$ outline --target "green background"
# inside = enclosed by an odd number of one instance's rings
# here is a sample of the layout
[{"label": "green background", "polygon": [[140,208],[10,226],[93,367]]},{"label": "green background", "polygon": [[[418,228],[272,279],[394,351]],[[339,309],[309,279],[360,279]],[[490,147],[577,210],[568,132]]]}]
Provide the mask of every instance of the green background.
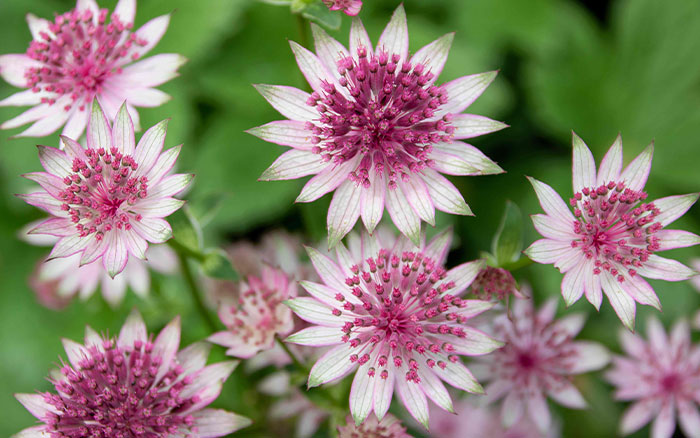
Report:
[{"label": "green background", "polygon": [[[438,215],[439,226],[454,225],[459,245],[450,256],[450,264],[475,258],[489,247],[507,198],[517,203],[525,215],[541,212],[525,174],[549,183],[566,198],[571,191],[570,145],[572,129],[589,144],[598,162],[619,132],[623,136],[626,164],[652,140],[656,142],[654,162],[647,189],[652,199],[700,190],[700,3],[696,0],[617,0],[594,15],[584,4],[571,0],[406,0],[412,52],[445,33],[457,32],[441,82],[466,74],[501,69],[496,81],[468,111],[510,123],[512,128],[471,141],[506,170],[506,175],[452,178],[477,216],[466,218]],[[137,11],[136,26],[159,14],[174,12],[168,32],[152,53],[177,52],[189,58],[179,77],[160,87],[174,98],[162,107],[140,110],[143,128],[170,116],[167,146],[184,143],[178,170],[197,173],[193,190],[187,196],[194,209],[203,210],[220,200],[221,206],[206,229],[207,241],[216,245],[243,238],[256,240],[265,230],[282,227],[308,235],[309,243],[323,237],[328,196],[310,205],[292,204],[304,181],[257,183],[257,177],[285,148],[263,142],[242,131],[281,117],[254,91],[251,82],[304,86],[286,40],[300,40],[300,29],[289,8],[242,0],[140,0]],[[207,335],[179,278],[155,277],[152,296],[144,302],[131,294],[120,308],[112,311],[97,294],[87,302],[75,302],[60,313],[39,306],[26,282],[47,250],[18,241],[18,229],[41,214],[12,195],[30,188],[20,174],[40,169],[35,144],[57,145],[56,134],[42,139],[7,139],[20,130],[0,133],[0,408],[0,436],[8,436],[34,423],[33,417],[13,398],[12,393],[49,389],[45,374],[61,357],[61,336],[79,340],[86,323],[103,332],[116,333],[131,307],[139,307],[153,332],[178,313],[183,315],[183,345]],[[614,437],[623,405],[612,403],[610,388],[597,372],[576,378],[591,408],[575,412],[550,404],[560,419],[565,437]],[[31,38],[23,16],[28,12],[49,18],[74,6],[70,0],[1,0],[0,5],[0,53],[22,53]],[[257,395],[242,368],[236,370],[216,404],[260,420],[270,399]],[[659,317],[667,324],[681,317],[691,318],[700,305],[700,297],[688,283],[651,282],[665,308]],[[606,300],[599,314],[583,299],[569,310],[589,313],[589,321],[580,337],[598,340],[618,352],[617,333],[622,327]],[[537,299],[558,294],[561,275],[551,266],[532,266],[517,272],[517,278],[532,284]],[[366,0],[361,16],[375,42],[398,0]],[[700,233],[700,207],[696,206],[673,227]],[[698,249],[672,250],[664,255],[686,262],[700,253]],[[264,423],[234,436],[271,436]],[[350,20],[343,16],[341,29],[330,33],[346,44]],[[656,311],[638,306],[637,326],[643,328],[646,317]],[[0,121],[20,113],[18,108],[0,108]],[[526,221],[526,244],[538,238],[530,222]],[[0,98],[16,91],[2,81]],[[115,1],[104,1],[100,6],[113,7]],[[647,436],[648,427],[634,436]],[[328,436],[327,426],[317,436]]]}]

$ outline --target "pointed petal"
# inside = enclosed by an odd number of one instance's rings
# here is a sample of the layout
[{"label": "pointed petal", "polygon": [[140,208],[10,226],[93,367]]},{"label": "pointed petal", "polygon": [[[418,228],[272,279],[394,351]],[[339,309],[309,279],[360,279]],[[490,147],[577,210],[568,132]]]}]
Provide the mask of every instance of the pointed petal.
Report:
[{"label": "pointed petal", "polygon": [[124,155],[133,156],[135,149],[135,143],[134,126],[125,101],[120,108],[116,116],[112,132],[112,144]]},{"label": "pointed petal", "polygon": [[131,224],[133,228],[138,234],[149,242],[154,243],[163,243],[172,237],[172,228],[168,222],[160,218],[143,217],[140,221],[132,221]]},{"label": "pointed petal", "polygon": [[613,308],[623,324],[631,331],[634,331],[634,324],[636,308],[634,300],[628,295],[624,291],[616,279],[612,278],[613,277],[604,270],[600,275],[602,288],[605,294],[608,298]]},{"label": "pointed petal", "polygon": [[310,98],[310,94],[292,87],[258,84],[254,86],[259,93],[281,114],[291,120],[306,122],[306,121],[312,121],[320,116],[315,108],[307,104]]},{"label": "pointed petal", "polygon": [[367,50],[368,54],[372,54],[372,43],[362,22],[359,17],[353,17],[351,25],[349,43],[350,55],[355,56],[357,55],[357,50],[359,47],[363,47]]},{"label": "pointed petal", "polygon": [[424,71],[432,73],[433,77],[427,84],[432,84],[439,77],[447,60],[450,48],[454,39],[454,33],[448,33],[420,49],[411,57],[411,61],[414,65],[423,64],[425,67]]},{"label": "pointed petal", "polygon": [[453,232],[451,228],[448,228],[435,235],[422,252],[427,256],[433,259],[438,265],[443,265],[445,261],[451,245],[453,237]]},{"label": "pointed petal", "polygon": [[40,33],[44,32],[51,37],[56,36],[50,31],[49,27],[51,23],[48,20],[40,18],[29,12],[26,17],[27,22],[32,36],[35,41],[42,41],[43,39]]},{"label": "pointed petal", "polygon": [[40,62],[35,60],[24,54],[7,54],[3,55],[0,55],[0,76],[11,85],[20,88],[27,88],[27,80],[25,76],[25,73],[28,68],[41,68],[43,64]]},{"label": "pointed petal", "polygon": [[281,154],[274,163],[260,176],[259,180],[266,181],[294,179],[320,172],[330,164],[323,161],[319,155],[310,152],[293,149]]},{"label": "pointed petal", "polygon": [[15,394],[15,398],[34,416],[41,421],[47,421],[49,416],[46,414],[58,414],[58,411],[50,404],[44,401],[44,396],[41,394]]},{"label": "pointed petal", "polygon": [[694,270],[675,260],[665,258],[652,254],[647,261],[641,267],[637,268],[637,272],[642,276],[655,279],[670,281],[684,281],[698,274]]},{"label": "pointed petal", "polygon": [[678,400],[678,415],[681,428],[688,437],[697,438],[700,434],[700,414],[697,406],[695,403],[682,400]]},{"label": "pointed petal", "polygon": [[653,141],[646,149],[629,164],[621,174],[620,179],[626,183],[626,187],[632,190],[638,191],[643,189],[650,173],[654,147]]},{"label": "pointed petal", "polygon": [[348,51],[343,45],[333,38],[321,27],[311,22],[311,28],[315,46],[315,52],[328,71],[338,79],[339,75],[337,72],[337,62],[349,55]]},{"label": "pointed petal", "polygon": [[503,426],[509,428],[521,419],[525,407],[523,402],[516,391],[511,391],[505,398],[502,405],[501,414]]},{"label": "pointed petal", "polygon": [[103,148],[108,151],[112,146],[112,133],[106,116],[103,111],[101,106],[97,99],[94,99],[92,103],[91,112],[87,125],[87,147],[96,149]]},{"label": "pointed petal", "polygon": [[493,120],[483,116],[468,114],[456,114],[450,122],[450,123],[455,129],[453,135],[453,139],[467,139],[487,134],[501,130],[509,126],[504,123]]},{"label": "pointed petal", "polygon": [[546,215],[540,214],[535,214],[531,216],[535,229],[544,237],[550,240],[571,242],[579,239],[578,235],[573,230],[573,226]]},{"label": "pointed petal", "polygon": [[331,259],[314,248],[306,247],[306,250],[309,257],[315,270],[324,283],[328,286],[339,291],[344,291],[347,287],[345,280],[346,276],[341,268]]},{"label": "pointed petal", "polygon": [[435,208],[442,211],[453,214],[471,216],[473,213],[456,187],[449,181],[437,172],[432,169],[423,169],[423,179]]},{"label": "pointed petal", "polygon": [[285,342],[293,343],[299,345],[316,346],[314,347],[336,345],[342,343],[343,332],[337,327],[312,326],[301,330],[291,335],[285,339]]},{"label": "pointed petal", "polygon": [[402,191],[397,188],[386,190],[385,206],[393,222],[400,231],[414,243],[417,247],[420,242],[420,230],[421,222],[419,217],[409,205]]},{"label": "pointed petal", "polygon": [[160,40],[169,26],[170,19],[170,15],[166,14],[152,19],[150,20],[142,26],[134,33],[137,38],[145,40],[146,44],[142,46],[133,44],[126,56],[122,57],[120,61],[116,64],[120,66],[130,63],[134,60],[140,58],[151,50]]},{"label": "pointed petal", "polygon": [[117,343],[120,348],[130,349],[134,347],[134,341],[148,342],[148,335],[146,326],[141,315],[135,307],[129,315],[120,332]]},{"label": "pointed petal", "polygon": [[374,377],[368,374],[369,364],[366,364],[359,367],[353,380],[350,392],[349,403],[350,410],[356,425],[362,424],[366,419],[372,410],[373,406],[373,396],[374,380],[379,378],[378,376]]},{"label": "pointed petal", "polygon": [[261,126],[249,129],[246,132],[266,141],[310,152],[313,146],[312,140],[313,134],[306,128],[304,122],[289,120],[282,121],[274,121]]},{"label": "pointed petal", "polygon": [[406,379],[399,376],[396,380],[395,385],[397,393],[403,404],[414,419],[415,419],[427,429],[428,427],[428,417],[429,419],[427,399],[419,384],[412,381],[407,381]]},{"label": "pointed petal", "polygon": [[627,435],[637,431],[649,422],[658,413],[659,405],[657,401],[653,399],[643,399],[631,405],[623,414],[620,425],[620,431],[623,435]]},{"label": "pointed petal", "polygon": [[41,91],[37,92],[31,89],[27,89],[13,94],[4,99],[0,100],[0,106],[32,106],[41,104],[42,98],[48,97],[48,92]]},{"label": "pointed petal", "polygon": [[394,12],[388,24],[381,35],[376,48],[377,53],[381,50],[386,52],[389,56],[396,54],[400,55],[400,60],[397,64],[399,65],[408,58],[409,50],[409,44],[408,31],[405,10],[401,3]]},{"label": "pointed petal", "polygon": [[126,88],[141,89],[145,89],[158,86],[178,76],[177,70],[189,60],[180,54],[173,54],[169,53],[155,55],[139,61],[133,64],[124,67],[122,72],[117,79],[119,86]]},{"label": "pointed petal", "polygon": [[433,368],[432,370],[444,381],[456,388],[475,394],[484,394],[484,389],[477,381],[469,370],[460,362],[452,362],[447,357],[436,355],[432,358],[438,362],[443,362],[445,366],[444,370],[439,366]]},{"label": "pointed petal", "polygon": [[434,145],[429,157],[433,162],[433,168],[443,173],[454,175],[484,175],[499,174],[504,172],[504,170],[475,147],[459,141],[449,143],[438,143]]},{"label": "pointed petal", "polygon": [[114,9],[113,14],[118,16],[121,22],[125,24],[133,24],[136,10],[136,0],[119,0],[117,4]]},{"label": "pointed petal", "polygon": [[173,359],[174,359],[179,347],[180,341],[181,328],[180,317],[178,316],[164,327],[156,338],[153,344],[153,354],[161,358],[161,362],[155,380],[157,383],[171,368]]},{"label": "pointed petal", "polygon": [[334,84],[335,80],[334,76],[330,73],[326,67],[316,55],[296,42],[290,40],[290,44],[298,65],[302,73],[313,90],[320,93],[323,93],[323,82]]},{"label": "pointed petal", "polygon": [[527,399],[527,407],[529,415],[540,431],[546,431],[551,426],[551,415],[546,401],[541,391],[537,390]]},{"label": "pointed petal", "polygon": [[662,407],[652,425],[651,432],[651,438],[671,438],[675,428],[675,411],[673,403],[667,402]]},{"label": "pointed petal", "polygon": [[575,219],[567,206],[560,196],[548,185],[533,178],[529,177],[528,178],[535,191],[541,206],[546,213],[556,219],[569,224],[573,223]]},{"label": "pointed petal", "polygon": [[460,113],[472,104],[485,90],[493,81],[497,75],[496,71],[482,73],[466,76],[453,80],[444,84],[443,88],[447,94],[448,98],[448,102],[440,107],[437,115],[441,115],[447,113],[451,113],[455,114]]},{"label": "pointed petal", "polygon": [[558,385],[548,391],[548,395],[558,403],[572,409],[585,409],[588,405],[577,388],[567,381],[563,380]]},{"label": "pointed petal", "polygon": [[[171,197],[181,192],[187,188],[193,180],[195,175],[193,174],[175,174],[163,178],[155,187],[149,188],[149,196],[154,199]],[[174,148],[168,151],[170,151],[177,148]],[[179,153],[179,146],[177,150]]]},{"label": "pointed petal", "polygon": [[129,254],[127,249],[126,242],[122,235],[118,232],[112,232],[103,238],[110,239],[107,244],[105,251],[102,258],[104,267],[107,271],[109,275],[113,278],[118,274],[122,272],[127,263]]},{"label": "pointed petal", "polygon": [[481,270],[484,268],[485,264],[484,260],[477,260],[461,264],[447,271],[446,277],[435,285],[435,288],[444,283],[454,282],[454,286],[449,291],[450,294],[457,296],[461,294],[473,281]]},{"label": "pointed petal", "polygon": [[580,299],[584,292],[584,280],[586,275],[593,275],[585,269],[588,267],[584,264],[579,264],[565,274],[561,285],[562,297],[563,295],[567,308]]},{"label": "pointed petal", "polygon": [[372,233],[382,218],[385,206],[386,186],[385,176],[384,172],[378,174],[372,171],[369,176],[370,184],[370,188],[365,190],[361,198],[360,204],[360,208],[362,220],[368,232]]},{"label": "pointed petal", "polygon": [[194,419],[194,425],[197,431],[198,438],[214,438],[226,436],[236,431],[251,425],[252,421],[245,417],[226,411],[218,409],[205,409],[192,413]]},{"label": "pointed petal", "polygon": [[342,327],[346,321],[354,319],[349,316],[335,316],[332,311],[331,307],[323,304],[316,299],[305,297],[285,301],[285,304],[300,318],[310,323],[330,327]]},{"label": "pointed petal", "polygon": [[360,215],[360,198],[363,190],[363,187],[350,180],[347,180],[339,186],[332,199],[328,212],[327,220],[328,232],[328,242],[329,248],[333,248],[353,227]]},{"label": "pointed petal", "polygon": [[585,187],[591,188],[595,186],[596,182],[596,165],[591,151],[581,138],[572,132],[573,138],[573,167],[572,171],[573,179],[573,189],[574,193],[580,192]]},{"label": "pointed petal", "polygon": [[597,185],[601,185],[613,181],[618,181],[622,170],[623,160],[622,140],[620,135],[618,135],[615,141],[603,159],[597,176]]},{"label": "pointed petal", "polygon": [[333,348],[320,357],[312,368],[308,380],[308,388],[315,387],[325,383],[340,379],[350,373],[354,368],[356,364],[349,359],[350,355],[355,351],[348,343]]},{"label": "pointed petal", "polygon": [[659,239],[660,251],[679,248],[688,247],[700,244],[700,236],[690,232],[678,230],[661,230],[654,234]]},{"label": "pointed petal", "polygon": [[174,198],[146,199],[137,202],[131,209],[134,212],[143,215],[144,217],[159,218],[167,217],[179,209],[184,205],[185,201]]},{"label": "pointed petal", "polygon": [[654,205],[661,210],[660,214],[655,218],[656,222],[661,223],[664,227],[670,224],[682,216],[690,207],[694,205],[700,195],[700,194],[696,193],[691,194],[671,196],[652,201]]},{"label": "pointed petal", "polygon": [[570,370],[571,374],[579,374],[587,372],[599,370],[605,367],[610,361],[610,355],[607,349],[600,344],[588,341],[578,341],[574,342],[577,359],[574,363]]},{"label": "pointed petal", "polygon": [[138,167],[134,176],[140,176],[147,175],[159,157],[163,148],[164,144],[169,120],[163,120],[146,131],[141,138],[136,146],[134,154],[134,160],[138,163]]},{"label": "pointed petal", "polygon": [[411,175],[407,181],[401,180],[399,182],[399,187],[402,191],[411,207],[418,216],[424,221],[434,226],[435,224],[435,210],[426,186],[420,177],[416,175]]}]

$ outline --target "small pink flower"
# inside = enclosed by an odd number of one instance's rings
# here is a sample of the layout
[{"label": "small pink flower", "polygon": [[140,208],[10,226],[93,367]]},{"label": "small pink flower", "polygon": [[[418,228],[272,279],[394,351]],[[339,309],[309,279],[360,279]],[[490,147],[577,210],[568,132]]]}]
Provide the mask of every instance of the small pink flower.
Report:
[{"label": "small pink flower", "polygon": [[275,121],[248,131],[264,140],[293,148],[280,156],[261,176],[261,180],[283,180],[315,175],[305,186],[296,202],[311,202],[335,190],[328,213],[329,246],[333,246],[349,232],[360,217],[368,231],[372,232],[382,218],[385,207],[397,227],[417,245],[420,238],[421,221],[435,225],[435,209],[454,214],[471,215],[471,211],[456,187],[441,175],[479,175],[502,173],[502,169],[473,146],[458,141],[503,129],[507,125],[479,116],[461,113],[480,96],[496,76],[495,72],[465,76],[439,86],[435,82],[446,61],[454,34],[447,34],[410,56],[406,16],[403,6],[399,6],[374,49],[360,20],[353,20],[349,50],[312,23],[316,55],[292,41],[291,46],[301,70],[313,90],[312,94],[287,86],[257,85],[257,89],[273,107],[289,120]]},{"label": "small pink flower", "polygon": [[227,435],[250,424],[248,419],[223,410],[205,408],[217,398],[224,382],[236,366],[236,361],[222,362],[205,366],[210,347],[205,343],[196,343],[178,352],[180,340],[180,321],[178,317],[165,327],[155,339],[147,334],[146,327],[139,313],[135,311],[129,316],[117,339],[102,337],[87,326],[84,346],[64,338],[63,343],[69,361],[49,379],[57,391],[33,394],[17,394],[16,398],[43,424],[23,430],[18,436],[29,438],[53,438],[124,437],[141,436],[158,437],[195,435],[202,438],[213,438]]},{"label": "small pink flower", "polygon": [[144,260],[148,243],[163,243],[172,236],[171,226],[164,219],[182,206],[185,202],[171,197],[186,188],[194,176],[190,174],[170,174],[180,151],[180,145],[162,153],[166,132],[167,121],[163,121],[146,131],[136,146],[133,125],[125,105],[121,106],[112,129],[99,104],[96,100],[88,124],[87,149],[65,135],[61,137],[65,150],[39,145],[39,159],[46,172],[36,172],[23,176],[38,183],[43,190],[22,196],[26,202],[47,211],[52,217],[31,230],[30,234],[43,234],[60,237],[50,254],[50,259],[80,254],[80,266],[89,264],[101,257],[104,268],[112,278],[125,268],[130,255]]},{"label": "small pink flower", "polygon": [[267,266],[263,268],[261,277],[249,276],[246,283],[240,285],[237,302],[233,303],[224,301],[219,306],[219,317],[226,327],[226,331],[218,332],[208,337],[209,341],[228,348],[227,355],[243,358],[250,358],[262,351],[271,349],[274,345],[276,335],[285,336],[293,330],[294,326],[293,313],[282,302],[296,296],[296,283],[290,281],[287,275],[281,271]]},{"label": "small pink flower", "polygon": [[528,417],[523,417],[509,428],[504,427],[497,412],[488,407],[477,407],[464,400],[455,402],[455,413],[451,413],[437,409],[431,410],[431,423],[430,436],[434,438],[556,438],[561,436],[557,427],[550,427],[546,433],[541,432]]},{"label": "small pink flower", "polygon": [[613,368],[605,374],[607,378],[616,387],[615,396],[617,400],[634,402],[625,412],[621,421],[620,430],[623,435],[633,433],[655,418],[651,430],[651,438],[670,438],[673,434],[678,416],[681,428],[688,437],[700,437],[700,415],[698,411],[700,400],[700,347],[691,344],[689,325],[683,320],[676,323],[668,337],[661,324],[655,317],[650,317],[647,322],[647,341],[637,335],[625,331],[621,333],[621,344],[626,356],[614,356],[613,361]]},{"label": "small pink flower", "polygon": [[264,235],[257,245],[246,241],[234,243],[228,247],[227,251],[236,270],[244,277],[251,275],[259,276],[264,266],[268,265],[282,270],[291,278],[298,279],[308,279],[308,275],[313,275],[313,270],[308,262],[302,262],[303,247],[299,237],[282,230],[275,230]]},{"label": "small pink flower", "polygon": [[164,15],[151,20],[135,32],[131,34],[136,8],[136,0],[119,0],[111,16],[107,9],[100,9],[94,0],[78,0],[74,10],[56,16],[53,23],[28,13],[27,19],[33,40],[25,54],[0,55],[0,76],[13,86],[27,89],[0,101],[0,106],[34,106],[26,112],[0,125],[3,130],[34,123],[18,136],[46,136],[64,125],[63,135],[77,140],[85,130],[91,104],[96,97],[100,100],[109,116],[115,115],[122,102],[128,101],[127,107],[138,128],[138,114],[134,107],[156,107],[167,101],[170,97],[155,87],[177,76],[177,69],[187,60],[179,54],[161,54],[133,63],[153,48],[165,33],[169,23],[169,15]]},{"label": "small pink flower", "polygon": [[633,330],[637,302],[660,309],[661,305],[653,289],[642,277],[672,281],[687,280],[695,271],[676,261],[660,257],[655,253],[666,250],[700,244],[700,237],[690,232],[663,229],[683,215],[698,199],[698,193],[668,197],[649,202],[643,189],[650,171],[653,152],[653,144],[648,147],[622,171],[623,153],[621,137],[617,139],[604,158],[597,173],[592,154],[583,141],[574,134],[573,141],[573,185],[574,195],[569,201],[573,214],[559,195],[550,186],[530,178],[545,214],[532,215],[535,227],[545,238],[534,242],[525,252],[536,263],[552,264],[564,274],[561,289],[566,304],[571,305],[583,295],[599,310],[604,292],[618,316],[628,329]]},{"label": "small pink flower", "polygon": [[338,438],[413,438],[406,432],[406,428],[402,426],[399,420],[391,414],[387,414],[380,422],[375,415],[371,415],[362,425],[356,425],[351,415],[347,417],[347,425],[343,427],[338,427]]},{"label": "small pink flower", "polygon": [[302,281],[301,286],[312,296],[293,299],[286,302],[299,317],[314,325],[290,336],[286,341],[303,345],[332,347],[312,366],[307,385],[311,387],[338,380],[356,370],[350,394],[350,410],[357,424],[361,423],[373,412],[380,421],[388,411],[394,389],[413,417],[426,427],[428,423],[428,397],[445,410],[452,410],[451,399],[442,381],[469,392],[482,393],[483,389],[460,360],[461,355],[473,356],[490,353],[502,344],[466,324],[469,319],[493,307],[493,303],[459,298],[483,267],[483,260],[466,263],[447,271],[443,266],[451,240],[450,232],[443,232],[429,243],[416,248],[405,238],[385,238],[378,232],[374,235],[350,236],[348,250],[342,243],[337,245],[334,260],[311,248],[306,249],[322,283]]},{"label": "small pink flower", "polygon": [[519,421],[527,408],[528,417],[544,432],[551,426],[551,419],[546,400],[547,395],[560,404],[575,409],[586,408],[586,403],[579,391],[571,382],[572,376],[604,367],[609,361],[608,352],[598,343],[573,340],[584,325],[584,316],[575,313],[555,321],[556,301],[551,298],[536,312],[531,300],[516,300],[513,305],[512,316],[500,315],[493,321],[494,335],[505,342],[505,346],[492,354],[479,359],[481,363],[478,368],[490,383],[486,388],[487,398],[491,402],[504,398],[502,405],[502,420],[505,427],[509,427]]},{"label": "small pink flower", "polygon": [[522,299],[527,298],[520,290],[515,280],[510,272],[506,269],[489,266],[485,266],[479,273],[468,289],[468,293],[472,294],[477,298],[485,301],[496,300],[500,301],[512,296]]},{"label": "small pink flower", "polygon": [[350,16],[356,16],[360,11],[362,7],[362,0],[323,0],[323,2],[331,11],[342,10],[346,14]]}]

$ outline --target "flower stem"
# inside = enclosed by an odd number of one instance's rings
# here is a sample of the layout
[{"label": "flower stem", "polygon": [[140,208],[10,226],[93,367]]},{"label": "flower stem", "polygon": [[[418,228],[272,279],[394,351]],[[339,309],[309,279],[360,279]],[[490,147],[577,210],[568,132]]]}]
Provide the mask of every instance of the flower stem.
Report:
[{"label": "flower stem", "polygon": [[177,254],[181,267],[181,271],[191,293],[191,295],[199,313],[204,321],[208,326],[212,333],[218,330],[216,323],[212,318],[202,299],[202,294],[196,281],[188,261],[188,257],[182,252],[178,251]]},{"label": "flower stem", "polygon": [[299,12],[296,16],[297,21],[300,35],[300,44],[306,48],[309,48],[309,37],[308,24],[306,19]]}]

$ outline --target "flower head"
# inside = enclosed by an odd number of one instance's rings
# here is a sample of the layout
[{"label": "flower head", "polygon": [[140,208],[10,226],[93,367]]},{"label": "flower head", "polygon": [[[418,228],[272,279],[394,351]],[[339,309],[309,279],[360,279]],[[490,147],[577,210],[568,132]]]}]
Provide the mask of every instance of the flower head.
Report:
[{"label": "flower head", "polygon": [[148,243],[163,243],[171,237],[172,231],[168,222],[163,219],[181,207],[184,201],[171,197],[186,188],[194,176],[190,174],[168,174],[174,165],[180,150],[179,146],[162,153],[166,132],[166,120],[147,130],[135,146],[133,124],[124,104],[121,108],[112,129],[98,102],[94,102],[88,126],[87,148],[62,135],[64,150],[39,145],[39,159],[46,172],[29,173],[23,176],[38,183],[43,190],[22,196],[27,202],[48,212],[52,217],[31,230],[30,234],[45,234],[60,237],[50,254],[50,259],[80,254],[80,265],[86,265],[100,258],[108,274],[112,277],[124,270],[130,255],[144,260]]},{"label": "flower head", "polygon": [[322,283],[302,281],[301,286],[312,296],[293,299],[287,302],[299,317],[315,325],[293,334],[286,341],[303,345],[333,347],[313,365],[308,381],[310,387],[337,380],[356,370],[350,394],[350,410],[357,424],[362,423],[373,410],[380,421],[388,410],[394,388],[410,413],[427,428],[428,420],[427,396],[443,409],[452,410],[451,400],[442,380],[460,389],[481,394],[482,388],[460,360],[460,355],[479,355],[491,352],[502,344],[466,324],[470,318],[492,307],[493,303],[459,298],[483,267],[483,261],[468,262],[447,271],[443,266],[451,239],[450,232],[443,232],[429,243],[416,248],[405,238],[383,241],[376,235],[351,236],[348,250],[342,243],[337,246],[334,260],[311,248],[306,248]]},{"label": "flower head", "polygon": [[91,105],[95,97],[101,101],[110,117],[114,115],[123,101],[128,101],[128,110],[138,124],[138,115],[134,106],[155,107],[170,99],[167,94],[153,88],[177,76],[177,69],[187,60],[178,54],[160,54],[141,61],[135,62],[154,47],[165,33],[169,23],[169,15],[158,17],[150,21],[135,32],[131,33],[135,16],[136,0],[120,0],[110,16],[108,9],[100,9],[94,0],[78,0],[75,9],[62,14],[57,14],[52,22],[28,14],[27,19],[33,38],[26,53],[0,56],[0,76],[13,86],[27,89],[0,101],[0,106],[34,106],[27,111],[0,125],[3,130],[34,123],[19,136],[45,136],[64,125],[63,134],[77,140],[85,130]]},{"label": "flower head", "polygon": [[380,422],[375,415],[370,416],[364,423],[357,426],[353,420],[352,416],[348,416],[347,421],[347,425],[343,427],[338,427],[338,438],[413,438],[406,432],[406,428],[402,426],[399,420],[391,414],[387,414]]},{"label": "flower head", "polygon": [[237,302],[233,303],[224,301],[219,305],[219,317],[226,327],[226,331],[218,332],[210,336],[208,340],[228,348],[227,354],[233,356],[249,359],[261,351],[271,349],[274,345],[276,335],[286,336],[294,329],[294,322],[292,313],[288,307],[284,305],[283,301],[296,296],[296,283],[289,280],[288,276],[282,271],[267,266],[263,268],[261,277],[249,276],[246,283],[242,283],[239,292]]},{"label": "flower head", "polygon": [[133,311],[117,338],[102,337],[88,327],[84,345],[68,340],[63,341],[69,363],[64,365],[50,380],[56,392],[16,395],[17,399],[43,424],[26,429],[21,436],[38,436],[54,438],[123,437],[146,436],[157,438],[192,434],[212,438],[226,435],[250,424],[250,420],[227,411],[205,408],[218,397],[224,382],[236,366],[236,361],[223,362],[205,366],[209,350],[206,343],[196,343],[178,352],[180,337],[179,317],[167,325],[155,339],[147,334],[146,327],[138,312]]},{"label": "flower head", "polygon": [[585,293],[586,297],[597,309],[601,306],[603,292],[607,296],[617,315],[628,328],[633,329],[637,302],[660,309],[661,305],[653,289],[642,277],[672,281],[686,280],[695,272],[677,261],[660,257],[656,253],[670,249],[700,244],[700,237],[689,232],[663,229],[688,211],[698,198],[698,194],[680,195],[649,201],[643,189],[650,171],[654,144],[648,147],[622,171],[623,154],[621,138],[617,139],[604,158],[597,173],[592,154],[583,141],[574,134],[573,143],[573,196],[569,201],[573,214],[559,195],[548,185],[530,178],[545,214],[539,214],[532,217],[535,227],[545,237],[531,245],[525,253],[537,263],[552,264],[565,274],[561,286],[562,294],[567,305],[574,303]]},{"label": "flower head", "polygon": [[689,325],[683,319],[675,324],[668,337],[657,318],[652,317],[647,320],[647,340],[628,332],[621,332],[621,344],[626,356],[617,356],[613,358],[613,368],[605,374],[607,378],[616,388],[615,399],[634,402],[625,412],[621,421],[621,434],[626,435],[634,432],[655,418],[651,430],[651,438],[670,438],[673,434],[677,415],[682,430],[689,437],[697,436],[700,429],[700,415],[697,410],[700,399],[700,347],[691,345]]},{"label": "flower head", "polygon": [[539,430],[529,418],[524,417],[508,428],[503,427],[499,414],[489,407],[478,407],[464,400],[460,400],[455,403],[455,414],[436,409],[431,411],[431,425],[430,436],[436,438],[555,438],[561,436],[557,427],[550,427],[546,434]]},{"label": "flower head", "polygon": [[580,409],[585,407],[586,403],[580,393],[571,382],[571,376],[602,368],[609,362],[608,352],[598,343],[573,340],[583,326],[584,320],[583,315],[573,314],[555,321],[556,300],[549,300],[536,312],[531,300],[516,300],[513,306],[512,316],[500,315],[493,322],[495,336],[505,342],[505,346],[492,354],[479,359],[485,375],[490,382],[486,389],[490,401],[495,401],[503,397],[502,418],[505,427],[509,427],[516,423],[527,409],[530,419],[544,432],[550,427],[551,419],[546,400],[546,395],[568,408]]},{"label": "flower head", "polygon": [[489,266],[485,266],[479,273],[470,286],[468,292],[479,299],[488,301],[493,300],[503,300],[512,295],[518,298],[527,298],[520,290],[513,276],[508,270],[501,268]]},{"label": "flower head", "polygon": [[259,276],[266,265],[282,270],[291,278],[298,279],[308,279],[308,275],[313,275],[313,270],[308,262],[301,262],[303,250],[301,241],[299,237],[282,230],[277,230],[264,234],[258,245],[247,241],[237,242],[227,247],[227,252],[236,270],[243,276],[254,275]]},{"label": "flower head", "polygon": [[346,14],[350,16],[358,15],[362,7],[362,0],[323,0],[323,2],[331,11],[342,10]]},{"label": "flower head", "polygon": [[456,140],[469,138],[501,129],[507,125],[480,116],[461,114],[486,88],[495,77],[495,72],[466,76],[438,86],[435,82],[445,63],[453,35],[445,35],[410,56],[408,50],[408,31],[403,6],[399,6],[374,49],[360,20],[356,18],[351,28],[349,50],[317,26],[312,25],[316,48],[316,55],[292,41],[291,45],[300,68],[313,89],[312,95],[291,87],[258,85],[257,90],[288,120],[272,122],[248,131],[262,139],[294,148],[279,157],[261,176],[261,180],[283,180],[315,175],[304,187],[296,202],[311,202],[330,192],[335,191],[328,213],[329,246],[333,246],[350,231],[360,216],[371,233],[381,219],[385,207],[399,230],[417,245],[420,238],[421,220],[434,225],[435,209],[455,214],[470,215],[471,211],[458,191],[441,173],[453,175],[476,175],[501,173],[502,169],[472,146]]}]

